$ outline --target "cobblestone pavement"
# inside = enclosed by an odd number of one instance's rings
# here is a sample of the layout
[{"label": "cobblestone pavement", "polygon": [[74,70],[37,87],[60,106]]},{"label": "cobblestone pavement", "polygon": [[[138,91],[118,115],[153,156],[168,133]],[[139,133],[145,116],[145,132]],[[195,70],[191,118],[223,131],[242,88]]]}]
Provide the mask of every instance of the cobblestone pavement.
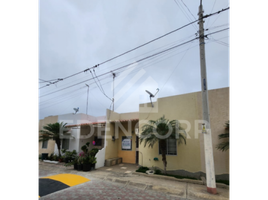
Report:
[{"label": "cobblestone pavement", "polygon": [[39,162],[39,177],[44,177],[57,174],[67,173],[80,175],[91,180],[91,181],[65,189],[42,197],[39,199],[111,199],[115,200],[122,199],[167,199],[193,200],[199,199],[205,200],[229,200],[229,188],[224,187],[222,188],[218,187],[216,195],[209,194],[206,190],[206,186],[202,184],[193,184],[192,180],[182,181],[176,181],[161,177],[150,177],[139,174],[135,172],[137,167],[136,165],[126,164],[122,164],[110,167],[104,167],[88,172],[74,170],[73,167],[65,167],[63,163],[51,164],[43,162]]},{"label": "cobblestone pavement", "polygon": [[186,199],[176,197],[172,197],[172,196],[153,191],[148,191],[136,188],[132,186],[126,186],[118,183],[92,178],[91,181],[59,191],[45,196],[40,198],[42,200],[51,200],[60,199],[64,200],[71,199],[87,200],[89,199],[96,200],[94,199],[105,200],[103,199],[112,200],[144,200],[150,200],[154,199],[159,200],[184,200]]},{"label": "cobblestone pavement", "polygon": [[43,177],[53,175],[58,173],[54,172],[54,173],[48,170],[39,170],[39,177]]}]

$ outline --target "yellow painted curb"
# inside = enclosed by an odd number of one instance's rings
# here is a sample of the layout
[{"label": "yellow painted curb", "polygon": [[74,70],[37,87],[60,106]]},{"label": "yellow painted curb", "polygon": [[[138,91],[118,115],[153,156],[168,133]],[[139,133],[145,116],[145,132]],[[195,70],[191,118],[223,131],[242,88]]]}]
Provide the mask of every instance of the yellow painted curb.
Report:
[{"label": "yellow painted curb", "polygon": [[83,183],[90,181],[90,179],[85,178],[81,176],[73,174],[59,174],[57,175],[56,175],[44,177],[42,178],[46,178],[54,180],[59,181],[69,186],[73,186]]}]

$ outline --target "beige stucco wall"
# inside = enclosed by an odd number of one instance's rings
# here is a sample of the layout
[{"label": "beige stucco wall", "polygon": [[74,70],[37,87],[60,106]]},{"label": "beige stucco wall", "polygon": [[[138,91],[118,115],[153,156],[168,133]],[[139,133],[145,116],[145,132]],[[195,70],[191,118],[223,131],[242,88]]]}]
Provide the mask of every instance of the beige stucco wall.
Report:
[{"label": "beige stucco wall", "polygon": [[[48,145],[46,149],[43,149],[42,146],[42,142],[39,142],[39,154],[46,153],[50,154],[49,155],[54,152],[55,142],[56,141],[50,140],[48,141]],[[42,128],[42,127],[46,125],[47,124],[52,123],[56,123],[58,120],[58,116],[48,116],[50,117],[46,117],[43,119],[39,120],[39,128],[38,133]]]},{"label": "beige stucco wall", "polygon": [[[107,159],[117,157],[122,157],[124,163],[135,163],[136,155],[136,143],[135,126],[137,122],[138,121],[132,122],[130,124],[130,129],[128,129],[129,124],[127,123],[129,122],[122,122],[121,124],[124,128],[127,131],[124,131],[114,121],[124,120],[137,119],[139,116],[138,112],[128,113],[124,113],[120,114],[109,110],[107,110],[107,119],[111,120],[107,120],[106,127],[106,145],[105,159]],[[132,136],[132,150],[130,151],[123,150],[121,149],[122,145],[122,136]],[[112,141],[112,136],[115,136],[115,141]],[[117,126],[118,128],[118,132],[114,131]]]},{"label": "beige stucco wall", "polygon": [[[139,133],[141,132],[141,128],[143,124],[143,121],[150,120],[155,120],[164,115],[166,118],[171,120],[176,119],[180,121],[182,127],[186,129],[188,134],[187,139],[187,145],[180,144],[177,149],[177,155],[167,155],[167,170],[185,170],[191,172],[196,172],[200,171],[205,172],[203,135],[196,131],[201,130],[201,123],[196,127],[197,120],[202,120],[202,103],[201,92],[180,95],[163,98],[159,98],[154,104],[154,108],[150,108],[151,104],[141,104],[139,111]],[[223,88],[221,89],[211,90],[208,92],[209,98],[209,103],[211,126],[213,146],[215,147],[218,142],[218,135],[224,131],[224,125],[227,120],[229,120],[229,88]],[[143,166],[151,167],[155,166],[163,169],[162,156],[158,154],[158,144],[156,143],[153,148],[144,147],[144,143],[142,143],[139,148],[140,152],[139,160],[139,164]],[[214,148],[215,174],[222,174],[229,173],[229,151],[225,152],[220,152]],[[154,157],[158,157],[158,161],[154,161]]]},{"label": "beige stucco wall", "polygon": [[[119,131],[119,135],[118,142],[119,143],[118,148],[118,157],[122,157],[123,161],[123,163],[128,163],[135,164],[136,162],[136,139],[135,128],[135,124],[139,121],[131,121],[127,122],[123,122],[121,123],[124,128],[123,131],[120,127]],[[132,142],[132,146],[131,150],[122,150],[122,137],[125,136],[131,136]]]},{"label": "beige stucco wall", "polygon": [[105,155],[105,159],[113,158],[118,157],[118,140],[117,138],[114,142],[112,139],[112,136],[115,136],[114,125],[114,123],[110,123],[110,120],[119,120],[119,114],[110,110],[107,109],[106,113],[107,119],[106,125],[105,138],[106,142]]}]

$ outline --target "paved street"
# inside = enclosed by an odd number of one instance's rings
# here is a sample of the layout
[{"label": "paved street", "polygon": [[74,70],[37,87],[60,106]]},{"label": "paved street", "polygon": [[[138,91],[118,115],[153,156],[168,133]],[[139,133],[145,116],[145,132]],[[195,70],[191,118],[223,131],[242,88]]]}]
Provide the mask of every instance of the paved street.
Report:
[{"label": "paved street", "polygon": [[100,179],[92,178],[91,181],[75,186],[48,195],[39,199],[49,200],[56,199],[77,199],[81,200],[96,199],[100,199],[119,200],[117,199],[124,200],[145,199],[149,200],[150,199],[157,199],[161,200],[170,199],[178,200],[179,199],[183,200],[183,198],[174,197],[156,192],[148,191],[140,189],[135,188],[132,186],[127,187],[119,183],[115,183],[110,181],[105,181]]},{"label": "paved street", "polygon": [[104,167],[88,172],[77,171],[70,167],[66,167],[61,164],[52,164],[40,162],[39,165],[39,177],[44,177],[63,173],[72,174],[77,174],[91,180],[88,182],[73,186],[47,195],[40,198],[41,199],[109,199],[114,200],[123,199],[127,200],[140,199],[147,199],[145,200],[154,199],[165,200],[172,199],[176,200],[213,199],[227,200],[229,195],[229,190],[222,188],[216,188],[219,194],[215,195],[208,194],[204,185],[193,184],[184,182],[177,182],[169,180],[136,175],[134,171],[137,169],[137,165],[123,164],[111,167]]}]

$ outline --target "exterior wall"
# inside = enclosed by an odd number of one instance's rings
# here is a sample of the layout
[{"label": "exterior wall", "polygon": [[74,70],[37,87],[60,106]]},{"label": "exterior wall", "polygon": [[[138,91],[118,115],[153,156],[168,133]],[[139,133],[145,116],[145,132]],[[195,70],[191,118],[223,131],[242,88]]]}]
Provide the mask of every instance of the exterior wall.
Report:
[{"label": "exterior wall", "polygon": [[[201,92],[193,93],[180,95],[163,98],[159,98],[158,101],[154,103],[154,108],[148,109],[151,106],[150,103],[146,104],[140,104],[139,117],[139,133],[141,133],[141,128],[144,123],[142,122],[149,120],[154,120],[158,119],[164,115],[168,120],[178,119],[182,127],[187,131],[187,136],[186,145],[182,144],[177,146],[177,155],[167,155],[167,171],[179,170],[183,170],[194,173],[200,171],[205,172],[204,144],[203,140],[203,136],[201,132],[201,126],[202,122],[197,120],[202,120],[202,103]],[[227,120],[229,120],[229,88],[224,88],[220,89],[212,90],[208,91],[212,137],[213,145],[219,144],[218,135],[224,132],[224,125]],[[158,152],[158,143],[155,144],[153,148],[144,147],[144,142],[139,147],[140,154],[139,157],[139,164],[143,166],[152,167],[156,167],[163,169],[162,157]],[[229,151],[225,152],[221,152],[213,148],[214,155],[215,169],[215,174],[224,174],[229,173]],[[156,156],[159,161],[153,161]]]},{"label": "exterior wall", "polygon": [[[50,140],[48,141],[48,145],[46,149],[43,149],[42,146],[42,142],[39,142],[39,154],[46,153],[50,154],[49,155],[54,152],[55,142],[56,141]],[[51,116],[47,117],[43,118],[45,119],[39,120],[39,129],[38,133],[42,128],[42,127],[50,123],[56,123],[58,120],[58,116]]]},{"label": "exterior wall", "polygon": [[111,123],[108,121],[113,120],[119,120],[119,114],[110,110],[107,110],[107,119],[106,126],[105,137],[106,146],[105,155],[105,159],[113,158],[118,157],[118,144],[119,146],[118,138],[115,138],[115,141],[112,140],[112,136],[115,136],[115,128],[114,123]]},{"label": "exterior wall", "polygon": [[[79,153],[82,151],[81,148],[84,145],[88,142],[90,142],[90,151],[93,147],[92,142],[94,138],[94,136],[89,138],[82,137],[83,133],[85,135],[88,133],[85,127],[80,127],[76,128],[71,128],[71,134],[72,138],[70,138],[69,145],[69,149],[66,149],[70,151],[76,150],[78,154]],[[79,113],[74,115],[73,113],[68,113],[70,114],[59,115],[58,117],[58,121],[59,123],[63,122],[68,124],[66,125],[74,125],[83,123],[87,123],[101,121],[105,121],[105,116],[98,117],[90,116],[92,115],[87,115],[83,113]],[[58,155],[58,152],[56,144],[55,143],[55,148],[54,153]],[[62,146],[62,141],[61,144]]]},{"label": "exterior wall", "polygon": [[[123,131],[120,127],[119,131],[119,135],[118,142],[119,143],[118,148],[118,157],[122,157],[123,161],[123,163],[128,163],[135,164],[136,162],[136,140],[135,127],[135,123],[137,123],[137,121],[131,121],[129,122],[125,122],[121,123],[124,128]],[[132,138],[132,146],[131,150],[122,150],[122,137],[125,136],[131,136]],[[127,128],[130,127],[130,129]]]},{"label": "exterior wall", "polygon": [[[136,143],[135,126],[137,122],[138,121],[131,121],[130,125],[130,129],[128,129],[129,124],[127,123],[129,122],[110,122],[111,121],[120,120],[124,120],[137,119],[139,115],[138,112],[132,113],[125,113],[119,114],[109,110],[107,110],[107,119],[111,120],[107,120],[106,127],[106,144],[107,144],[106,148],[105,159],[113,158],[118,157],[122,157],[123,159],[123,163],[131,163],[135,164],[136,162]],[[132,149],[130,150],[122,150],[122,136],[132,136]],[[112,141],[112,136],[114,136],[116,141]],[[118,131],[115,130],[117,129]],[[124,129],[126,130],[121,130]]]}]

